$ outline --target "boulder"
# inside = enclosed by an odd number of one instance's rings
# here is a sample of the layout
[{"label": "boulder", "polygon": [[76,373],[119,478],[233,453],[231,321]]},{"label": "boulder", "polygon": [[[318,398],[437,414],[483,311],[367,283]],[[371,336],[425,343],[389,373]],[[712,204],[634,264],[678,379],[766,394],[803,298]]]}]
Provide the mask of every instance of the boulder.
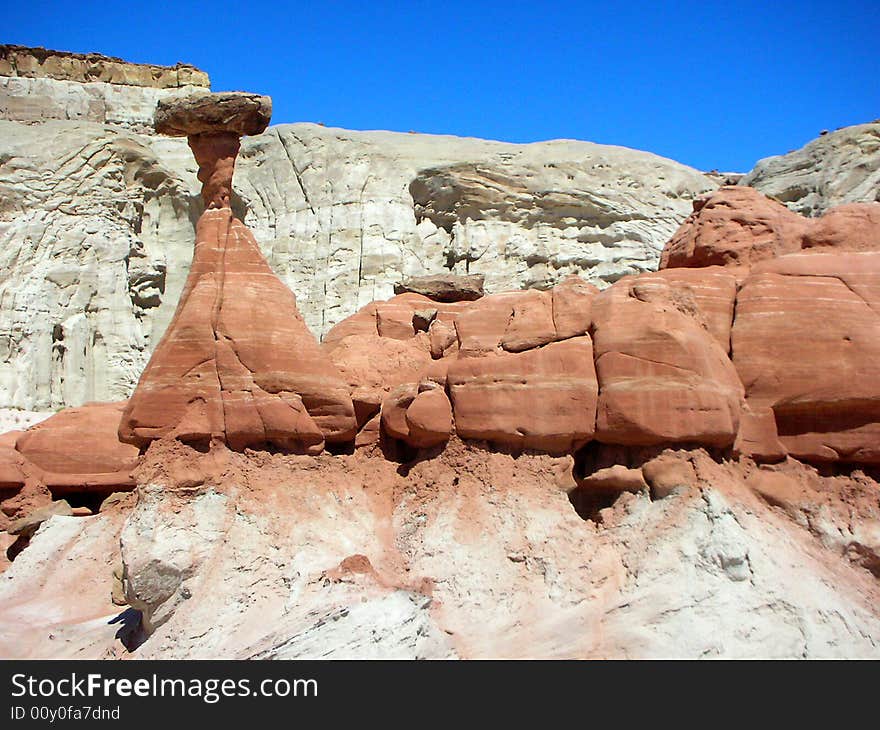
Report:
[{"label": "boulder", "polygon": [[411,292],[423,295],[435,301],[442,302],[475,301],[484,295],[483,286],[484,278],[482,274],[466,275],[440,274],[412,277],[408,278],[394,285],[394,294],[401,294]]},{"label": "boulder", "polygon": [[736,372],[725,351],[694,315],[692,302],[682,302],[668,282],[653,275],[622,280],[597,296],[593,302],[593,332],[599,390],[596,439],[609,444],[644,445],[671,443],[696,443],[715,446],[731,445],[737,432],[743,389]]},{"label": "boulder", "polygon": [[230,133],[240,136],[261,134],[267,127],[271,119],[272,102],[270,97],[246,92],[224,92],[218,93],[199,92],[161,99],[158,104],[155,115],[155,129],[160,134],[175,136],[189,136],[205,134]]},{"label": "boulder", "polygon": [[409,435],[409,425],[406,418],[406,412],[418,394],[418,385],[413,383],[409,383],[394,388],[384,399],[381,406],[381,425],[384,432],[393,438],[401,440],[408,441]]},{"label": "boulder", "polygon": [[406,410],[405,417],[408,433],[407,441],[410,445],[420,448],[430,448],[445,443],[449,438],[452,430],[453,420],[452,407],[446,394],[442,388],[434,387],[418,393]]},{"label": "boulder", "polygon": [[447,376],[452,400],[456,432],[463,438],[485,440],[514,447],[533,449],[557,453],[570,451],[591,439],[595,428],[597,388],[591,337],[585,335],[520,353],[506,353],[457,359],[450,363]]},{"label": "boulder", "polygon": [[335,343],[328,358],[339,371],[350,392],[359,426],[363,426],[378,410],[385,396],[394,388],[405,383],[417,382],[432,360],[428,334],[422,333],[418,336],[403,340],[375,335],[351,335]]},{"label": "boulder", "polygon": [[611,466],[597,470],[580,481],[578,488],[588,490],[596,490],[606,492],[639,492],[649,487],[640,469],[630,468],[620,464]]},{"label": "boulder", "polygon": [[697,476],[693,464],[686,458],[669,452],[665,452],[642,465],[641,472],[651,491],[652,499],[663,499],[679,490],[697,485]]},{"label": "boulder", "polygon": [[521,293],[512,303],[512,313],[500,341],[501,348],[509,352],[519,352],[544,345],[557,339],[553,313],[553,299],[551,293],[534,290],[528,290]]},{"label": "boulder", "polygon": [[[744,385],[751,410],[765,414],[761,442],[772,443],[776,437],[788,453],[806,461],[834,461],[880,463],[880,308],[880,253],[814,253],[791,254],[756,266],[740,290],[732,337],[734,363]],[[773,416],[772,424],[766,417],[770,411]]]},{"label": "boulder", "polygon": [[501,350],[517,352],[552,342],[556,337],[555,327],[553,319],[552,296],[548,293],[535,290],[505,292],[487,296],[463,309],[454,320],[462,357],[476,356]]},{"label": "boulder", "polygon": [[723,186],[706,197],[694,200],[694,211],[681,225],[666,245],[661,256],[660,268],[723,266],[747,268],[756,262],[801,249],[801,237],[808,224],[807,220],[791,211],[782,204],[749,187]]},{"label": "boulder", "polygon": [[34,534],[43,522],[56,515],[65,516],[72,516],[74,512],[66,500],[57,500],[46,506],[37,509],[9,524],[7,531],[9,534],[18,536],[25,539],[30,539]]},{"label": "boulder", "polygon": [[668,282],[673,289],[691,297],[699,313],[697,317],[726,353],[730,350],[730,334],[733,320],[737,287],[736,277],[726,268],[719,266],[710,266],[697,269],[687,268],[676,268],[664,269],[652,274],[642,274],[639,280],[648,281],[655,276]]},{"label": "boulder", "polygon": [[56,490],[111,486],[134,486],[131,472],[138,464],[140,449],[119,439],[118,428],[127,401],[106,403],[90,403],[80,407],[66,409],[29,429],[18,437],[15,447],[27,460],[41,470],[41,481]]}]

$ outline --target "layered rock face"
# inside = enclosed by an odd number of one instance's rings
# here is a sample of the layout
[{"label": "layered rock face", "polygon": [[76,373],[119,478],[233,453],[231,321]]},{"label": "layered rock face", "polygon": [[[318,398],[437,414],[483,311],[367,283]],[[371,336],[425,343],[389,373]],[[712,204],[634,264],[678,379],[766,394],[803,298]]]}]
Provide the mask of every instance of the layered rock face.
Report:
[{"label": "layered rock face", "polygon": [[145,370],[120,422],[120,439],[141,446],[169,434],[186,443],[224,443],[235,449],[270,444],[291,450],[322,450],[324,443],[354,438],[354,409],[347,388],[306,327],[297,309],[295,297],[272,272],[249,231],[230,210],[234,164],[241,134],[258,134],[266,129],[272,110],[268,98],[242,94],[215,94],[189,97],[158,107],[156,129],[168,134],[187,135],[197,161],[206,210],[199,219],[193,263],[177,311]]},{"label": "layered rock face", "polygon": [[50,120],[80,120],[112,125],[147,133],[151,127],[156,102],[182,90],[187,91],[210,86],[207,74],[185,63],[170,67],[131,63],[98,54],[79,54],[10,45],[0,45],[0,119],[28,123]]},{"label": "layered rock face", "polygon": [[870,123],[846,127],[823,135],[798,150],[759,161],[755,168],[738,183],[748,185],[780,200],[793,210],[807,216],[819,216],[835,206],[847,203],[880,201],[880,119]]}]

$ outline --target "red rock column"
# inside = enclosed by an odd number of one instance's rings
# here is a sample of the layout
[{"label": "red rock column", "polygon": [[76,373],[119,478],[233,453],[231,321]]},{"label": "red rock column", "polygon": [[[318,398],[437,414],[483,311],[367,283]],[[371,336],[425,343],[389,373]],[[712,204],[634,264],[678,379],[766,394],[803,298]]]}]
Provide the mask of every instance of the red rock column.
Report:
[{"label": "red rock column", "polygon": [[238,134],[230,132],[196,134],[188,136],[188,143],[199,166],[198,179],[203,185],[201,193],[206,209],[221,208],[229,208],[231,196],[235,160],[240,148],[240,138]]}]

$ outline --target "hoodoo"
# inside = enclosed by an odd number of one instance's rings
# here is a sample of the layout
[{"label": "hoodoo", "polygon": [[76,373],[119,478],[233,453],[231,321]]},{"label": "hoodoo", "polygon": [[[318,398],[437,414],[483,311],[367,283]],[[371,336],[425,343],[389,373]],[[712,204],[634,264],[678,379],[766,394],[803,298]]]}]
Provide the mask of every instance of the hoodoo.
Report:
[{"label": "hoodoo", "polygon": [[233,172],[241,136],[262,133],[272,115],[270,98],[241,92],[184,96],[160,103],[156,115],[157,132],[186,137],[197,161],[205,209],[197,224],[195,250],[191,269],[173,320],[150,360],[125,411],[119,428],[120,440],[142,446],[152,440],[171,435],[186,443],[224,443],[236,450],[268,443],[293,451],[320,452],[326,442],[351,440],[355,432],[354,411],[348,388],[305,325],[297,309],[295,296],[272,271],[247,227],[234,216],[230,207]]}]

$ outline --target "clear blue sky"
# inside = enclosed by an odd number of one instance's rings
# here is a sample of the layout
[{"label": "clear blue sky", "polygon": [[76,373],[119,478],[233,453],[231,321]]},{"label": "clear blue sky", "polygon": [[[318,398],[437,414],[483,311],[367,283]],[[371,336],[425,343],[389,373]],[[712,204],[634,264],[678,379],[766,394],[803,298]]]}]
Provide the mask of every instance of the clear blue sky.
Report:
[{"label": "clear blue sky", "polygon": [[134,61],[167,64],[185,60],[209,72],[214,90],[240,89],[270,94],[274,100],[274,122],[319,121],[331,126],[456,134],[522,142],[565,137],[622,145],[652,151],[703,169],[746,171],[760,158],[799,147],[824,130],[880,118],[880,0],[692,2],[461,2],[457,0],[425,2],[213,2],[111,3],[2,0],[0,41],[82,52],[96,51]]}]

